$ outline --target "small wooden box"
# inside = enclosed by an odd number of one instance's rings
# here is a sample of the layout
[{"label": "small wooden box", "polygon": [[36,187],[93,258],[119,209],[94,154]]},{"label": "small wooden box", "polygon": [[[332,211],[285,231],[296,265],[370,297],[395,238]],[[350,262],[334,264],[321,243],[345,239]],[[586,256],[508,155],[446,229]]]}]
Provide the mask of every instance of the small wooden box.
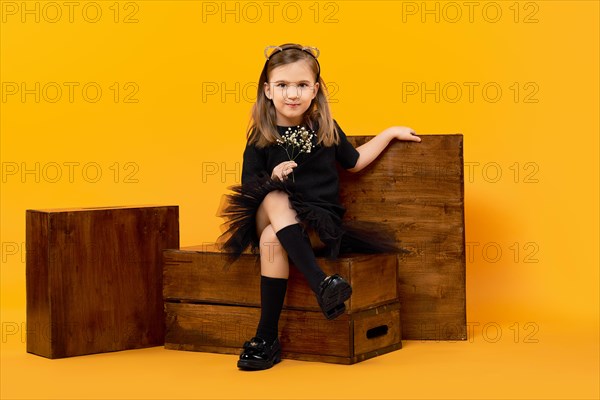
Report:
[{"label": "small wooden box", "polygon": [[178,206],[136,206],[131,207],[83,208],[26,211],[26,245],[27,351],[47,358],[57,358],[161,345],[164,343],[164,312],[162,296],[162,249],[179,247]]},{"label": "small wooden box", "polygon": [[[324,317],[305,278],[291,264],[285,303],[280,323],[280,335],[283,357],[304,360],[350,364],[401,348],[400,307],[397,291],[397,256],[393,254],[347,255],[333,261],[318,257],[317,261],[326,274],[340,273],[353,286],[353,296],[348,300],[345,314],[331,321]],[[224,254],[204,250],[201,245],[178,250],[170,249],[164,250],[164,274],[163,278],[166,319],[165,347],[170,349],[239,354],[245,341],[254,336],[260,315],[260,266],[258,257],[245,253],[235,262],[229,265]]]},{"label": "small wooden box", "polygon": [[[283,358],[344,364],[351,364],[393,351],[401,348],[400,303],[396,301],[372,309],[343,315],[334,320],[326,320],[320,312],[287,309],[283,311],[280,322],[280,337]],[[233,306],[166,302],[166,329],[165,348],[178,350],[199,351],[232,354],[241,354],[243,342],[253,337],[260,317],[260,308]]]},{"label": "small wooden box", "polygon": [[[165,301],[186,301],[217,304],[260,306],[260,266],[258,256],[244,254],[233,264],[227,265],[224,253],[203,250],[202,246],[192,246],[178,250],[168,249],[163,252],[164,267],[163,276],[164,294]],[[327,275],[337,273],[343,276],[353,287],[353,294],[347,303],[347,312],[351,313],[395,301],[398,297],[396,258],[396,254],[376,254],[374,255],[345,255],[334,261],[318,258],[319,265]],[[305,278],[291,265],[285,307],[313,311],[320,311],[317,301]]]}]

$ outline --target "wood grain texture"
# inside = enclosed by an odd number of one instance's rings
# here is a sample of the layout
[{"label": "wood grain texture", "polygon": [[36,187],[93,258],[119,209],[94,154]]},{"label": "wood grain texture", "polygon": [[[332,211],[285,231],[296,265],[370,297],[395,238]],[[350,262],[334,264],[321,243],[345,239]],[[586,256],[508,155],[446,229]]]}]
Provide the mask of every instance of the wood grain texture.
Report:
[{"label": "wood grain texture", "polygon": [[[411,253],[399,256],[398,271],[399,296],[403,306],[402,315],[403,339],[431,339],[466,340],[466,266],[465,251],[464,204],[463,135],[422,135],[422,143],[402,142],[396,141],[390,144],[377,160],[360,173],[354,174],[340,169],[340,196],[342,204],[347,208],[346,219],[376,222],[393,234],[396,242]],[[348,138],[356,147],[373,138],[368,136],[354,136]]]},{"label": "wood grain texture", "polygon": [[51,358],[56,358],[160,345],[164,343],[164,309],[162,295],[162,249],[179,247],[178,206],[143,206],[110,208],[53,210],[26,210],[27,226],[27,325],[40,328],[28,333],[27,352]]},{"label": "wood grain texture", "polygon": [[[345,314],[332,321],[326,320],[320,312],[293,310],[283,310],[280,322],[280,337],[283,358],[334,363],[351,364],[401,348],[401,338],[399,307],[399,301],[369,310],[352,314]],[[165,348],[170,349],[213,352],[228,354],[240,354],[244,342],[254,336],[260,313],[260,308],[216,305],[166,302],[165,306],[166,312],[166,327]],[[367,332],[377,328],[380,334],[374,337],[367,337]],[[385,334],[380,328],[386,326]]]},{"label": "wood grain texture", "polygon": [[[163,294],[166,301],[177,301],[182,300],[190,302],[256,306],[260,306],[260,266],[258,257],[251,255],[243,255],[234,263],[228,264],[222,253],[214,252],[198,251],[196,246],[190,250],[184,249],[178,250],[172,249],[163,251],[164,268],[163,273],[164,290]],[[397,300],[397,260],[395,254],[376,254],[374,255],[347,255],[335,261],[319,258],[318,262],[326,274],[338,273],[345,277],[353,287],[353,295],[347,303],[347,312],[351,313],[374,307]],[[314,295],[305,279],[292,264],[290,270],[285,304],[286,308],[320,311]]]}]

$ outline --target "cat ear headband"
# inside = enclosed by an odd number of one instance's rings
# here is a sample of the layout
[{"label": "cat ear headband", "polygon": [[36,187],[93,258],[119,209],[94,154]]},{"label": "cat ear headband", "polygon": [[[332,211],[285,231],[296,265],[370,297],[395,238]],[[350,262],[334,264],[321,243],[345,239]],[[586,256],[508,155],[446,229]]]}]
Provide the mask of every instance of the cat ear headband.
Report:
[{"label": "cat ear headband", "polygon": [[307,53],[312,56],[315,60],[317,64],[318,69],[316,77],[316,82],[319,82],[320,74],[320,65],[318,59],[320,52],[318,48],[308,46],[302,47],[294,45],[285,47],[287,46],[267,46],[264,51],[265,58],[267,59],[263,69],[266,75],[266,69],[269,61],[272,56],[278,53],[288,50],[294,49],[303,51]]}]

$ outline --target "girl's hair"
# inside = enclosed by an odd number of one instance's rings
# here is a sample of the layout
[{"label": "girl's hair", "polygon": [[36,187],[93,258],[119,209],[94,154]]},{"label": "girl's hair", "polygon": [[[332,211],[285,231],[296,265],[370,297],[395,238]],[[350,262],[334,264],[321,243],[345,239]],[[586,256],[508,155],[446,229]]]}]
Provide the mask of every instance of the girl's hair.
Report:
[{"label": "girl's hair", "polygon": [[339,143],[339,134],[332,118],[326,96],[327,92],[325,84],[320,75],[320,67],[315,55],[298,44],[284,44],[276,47],[279,51],[274,52],[267,60],[259,78],[256,102],[253,106],[251,119],[247,133],[248,141],[260,148],[276,142],[280,136],[276,128],[276,110],[272,101],[265,96],[264,89],[264,84],[268,82],[268,78],[272,70],[280,66],[289,64],[303,60],[307,62],[319,83],[319,91],[304,114],[302,123],[307,125],[311,129],[318,125],[317,138],[317,143],[329,146]]}]

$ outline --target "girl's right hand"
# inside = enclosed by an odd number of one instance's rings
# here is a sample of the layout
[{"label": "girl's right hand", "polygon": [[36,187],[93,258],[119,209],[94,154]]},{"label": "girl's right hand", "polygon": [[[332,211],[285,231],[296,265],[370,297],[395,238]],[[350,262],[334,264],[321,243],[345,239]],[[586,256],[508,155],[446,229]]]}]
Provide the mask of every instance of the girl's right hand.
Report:
[{"label": "girl's right hand", "polygon": [[293,168],[297,167],[297,164],[293,161],[285,161],[275,166],[272,172],[271,179],[278,180],[282,181],[288,178],[286,177],[293,172]]}]

